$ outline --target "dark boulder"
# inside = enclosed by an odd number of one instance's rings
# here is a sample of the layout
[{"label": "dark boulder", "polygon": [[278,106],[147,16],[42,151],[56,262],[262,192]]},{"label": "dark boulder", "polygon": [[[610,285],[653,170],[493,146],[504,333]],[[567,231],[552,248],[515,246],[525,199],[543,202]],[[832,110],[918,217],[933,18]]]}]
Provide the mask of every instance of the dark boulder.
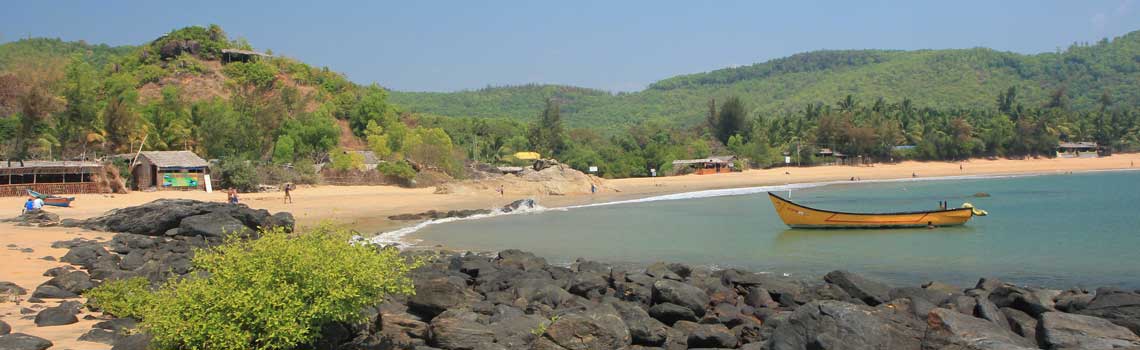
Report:
[{"label": "dark boulder", "polygon": [[63,266],[55,267],[45,271],[42,276],[49,277],[55,277],[71,271],[75,271],[75,268],[69,265]]},{"label": "dark boulder", "polygon": [[454,278],[440,277],[431,279],[415,281],[415,294],[408,299],[409,311],[430,319],[449,309],[461,308],[472,304],[482,299],[479,295],[468,288],[462,280]]},{"label": "dark boulder", "polygon": [[546,260],[540,257],[536,257],[533,253],[520,251],[515,249],[510,249],[499,252],[496,262],[500,267],[512,268],[526,271],[539,270],[546,266]]},{"label": "dark boulder", "polygon": [[976,297],[977,303],[973,315],[979,318],[987,320],[1006,330],[1011,330],[1009,323],[1004,313],[1001,312],[998,307],[986,298]]},{"label": "dark boulder", "polygon": [[1043,290],[1032,290],[1007,284],[1001,284],[988,293],[989,300],[999,307],[1009,307],[1023,311],[1035,317],[1039,317],[1042,313],[1055,311],[1053,299],[1054,295],[1047,291]]},{"label": "dark boulder", "polygon": [[631,344],[630,334],[619,316],[602,312],[594,313],[575,313],[562,316],[548,326],[543,336],[544,339],[556,345],[566,349],[618,349],[623,348]]},{"label": "dark boulder", "polygon": [[1035,349],[1036,345],[1034,341],[1022,337],[1004,328],[995,327],[992,322],[960,313],[952,310],[938,308],[931,311],[928,320],[930,329],[940,335],[947,336],[953,343],[960,344],[976,349]]},{"label": "dark boulder", "polygon": [[0,335],[6,335],[10,333],[11,331],[11,327],[6,323],[1,320],[0,321]]},{"label": "dark boulder", "polygon": [[533,209],[537,207],[537,202],[533,199],[520,199],[515,201],[500,208],[500,212],[508,213],[520,210],[524,210]]},{"label": "dark boulder", "polygon": [[688,348],[736,348],[739,342],[735,335],[728,328],[721,324],[698,324],[685,321],[680,321],[675,328],[683,330],[686,335]]},{"label": "dark boulder", "polygon": [[47,308],[39,312],[36,316],[34,321],[37,327],[55,326],[72,324],[78,322],[76,315],[78,311],[74,308],[61,305],[56,307]]},{"label": "dark boulder", "polygon": [[767,322],[764,327],[772,327],[764,347],[774,350],[803,349],[919,349],[921,334],[913,329],[898,325],[877,315],[872,308],[839,301],[813,301],[798,308],[785,319],[774,319]]},{"label": "dark boulder", "polygon": [[473,350],[494,342],[495,336],[494,331],[489,327],[478,322],[478,315],[468,311],[448,310],[433,319],[430,325],[430,345],[445,349],[469,349]]},{"label": "dark boulder", "polygon": [[773,300],[769,292],[764,288],[757,286],[747,287],[747,292],[744,296],[744,303],[755,308],[775,308],[780,305],[774,300]]},{"label": "dark boulder", "polygon": [[96,286],[87,273],[82,271],[71,271],[55,277],[54,277],[43,284],[47,285],[54,286],[71,293],[76,294],[81,294],[95,287]]},{"label": "dark boulder", "polygon": [[132,318],[125,317],[123,318],[117,318],[110,320],[99,322],[92,326],[99,329],[108,330],[120,334],[126,334],[133,333],[138,327],[138,321]]},{"label": "dark boulder", "polygon": [[143,333],[138,333],[122,338],[115,342],[111,349],[112,350],[148,350],[150,349],[153,338],[150,334],[145,332]]},{"label": "dark boulder", "polygon": [[912,300],[917,299],[922,299],[934,305],[941,305],[947,302],[952,297],[957,293],[949,292],[944,290],[929,288],[907,287],[891,289],[889,293],[889,299],[893,300],[903,298],[907,298]]},{"label": "dark boulder", "polygon": [[633,344],[649,346],[658,346],[662,344],[666,341],[668,326],[652,317],[636,303],[624,301],[610,300],[609,302],[618,312],[629,331],[631,338]]},{"label": "dark boulder", "polygon": [[[251,209],[243,205],[233,205],[215,202],[207,202],[185,199],[160,199],[142,205],[114,210],[102,216],[86,220],[81,227],[96,230],[138,234],[150,236],[163,236],[167,231],[178,228],[178,235],[194,235],[200,233],[187,233],[182,229],[184,219],[205,214],[219,214],[209,217],[219,219],[222,215],[241,222],[244,227],[253,230],[263,227],[287,225],[289,220],[283,215],[272,219],[268,211]],[[218,231],[201,222],[204,232],[216,233]],[[233,224],[231,220],[223,220],[228,224]]]},{"label": "dark boulder", "polygon": [[78,265],[91,269],[99,258],[111,255],[101,244],[89,244],[71,248],[60,260],[62,262]]},{"label": "dark boulder", "polygon": [[667,303],[676,304],[690,309],[698,317],[705,315],[705,308],[709,301],[708,295],[701,289],[691,285],[676,281],[663,279],[653,283],[652,288],[652,300],[654,304]]},{"label": "dark boulder", "polygon": [[1038,333],[1043,345],[1051,349],[1108,349],[1140,347],[1140,337],[1128,329],[1101,318],[1096,317],[1058,312],[1046,312],[1041,315],[1038,327]]},{"label": "dark boulder", "polygon": [[569,282],[570,285],[568,291],[573,294],[584,297],[588,297],[588,293],[592,291],[604,292],[609,286],[608,281],[601,275],[596,273],[589,272],[585,273],[579,273],[572,278]]},{"label": "dark boulder", "polygon": [[1094,299],[1095,295],[1091,294],[1084,290],[1074,289],[1075,290],[1064,291],[1055,298],[1055,307],[1060,311],[1072,313],[1076,313],[1088,307],[1089,303]]},{"label": "dark boulder", "polygon": [[1010,329],[1015,333],[1028,339],[1036,341],[1037,338],[1036,331],[1038,320],[1034,318],[1030,315],[1020,310],[1009,308],[1001,308],[1001,311],[1005,316],[1008,321]]},{"label": "dark boulder", "polygon": [[1140,334],[1140,293],[1133,293],[1120,291],[1098,290],[1096,297],[1091,300],[1083,310],[1077,312],[1081,314],[1107,319],[1118,325],[1126,327],[1136,334]]},{"label": "dark boulder", "polygon": [[46,299],[62,299],[75,298],[80,295],[67,291],[55,286],[44,284],[37,287],[32,296],[37,298]]},{"label": "dark boulder", "polygon": [[0,294],[5,295],[26,295],[27,291],[23,288],[11,282],[0,281]]},{"label": "dark boulder", "polygon": [[0,335],[0,350],[46,350],[54,345],[51,341],[41,338],[22,333],[11,333],[13,334]]},{"label": "dark boulder", "polygon": [[668,279],[676,281],[682,281],[685,279],[668,268],[668,267],[665,263],[661,262],[657,262],[648,266],[645,271],[645,274],[656,279]]},{"label": "dark boulder", "polygon": [[82,341],[99,343],[108,345],[112,345],[120,339],[124,337],[112,331],[96,328],[90,330],[79,337],[78,340]]},{"label": "dark boulder", "polygon": [[206,237],[224,237],[231,234],[239,234],[248,229],[243,222],[225,213],[217,212],[187,217],[182,220],[178,229],[179,235],[188,236],[200,235]]},{"label": "dark boulder", "polygon": [[692,310],[686,307],[670,303],[660,303],[648,309],[648,314],[655,319],[667,325],[672,325],[679,321],[690,321],[694,322],[698,320],[698,317],[694,314]]},{"label": "dark boulder", "polygon": [[867,279],[859,275],[843,270],[837,270],[827,274],[824,278],[828,283],[835,284],[846,292],[852,297],[861,300],[869,305],[874,306],[891,300],[890,295],[891,289],[886,285],[879,282]]}]

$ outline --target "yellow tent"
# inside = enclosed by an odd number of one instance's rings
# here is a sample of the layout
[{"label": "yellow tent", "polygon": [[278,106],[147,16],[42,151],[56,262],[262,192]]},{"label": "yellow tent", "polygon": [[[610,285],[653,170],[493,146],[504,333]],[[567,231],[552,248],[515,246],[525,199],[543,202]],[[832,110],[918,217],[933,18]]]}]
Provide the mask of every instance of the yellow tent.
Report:
[{"label": "yellow tent", "polygon": [[522,160],[537,160],[541,158],[539,153],[535,152],[516,152],[514,155],[515,158]]}]

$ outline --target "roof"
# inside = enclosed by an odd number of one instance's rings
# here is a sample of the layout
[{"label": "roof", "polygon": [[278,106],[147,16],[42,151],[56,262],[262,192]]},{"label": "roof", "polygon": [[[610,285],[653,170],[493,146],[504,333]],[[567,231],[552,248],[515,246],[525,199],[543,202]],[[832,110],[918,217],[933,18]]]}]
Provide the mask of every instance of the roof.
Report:
[{"label": "roof", "polygon": [[145,157],[154,165],[161,168],[174,167],[191,168],[208,167],[209,163],[197,155],[190,151],[145,151],[140,153],[140,157]]},{"label": "roof", "polygon": [[88,161],[57,161],[29,160],[23,161],[23,165],[18,161],[12,161],[0,160],[0,169],[18,169],[41,168],[78,168],[101,167],[100,163]]},{"label": "roof", "polygon": [[1059,148],[1096,148],[1098,147],[1096,142],[1059,142]]},{"label": "roof", "polygon": [[698,159],[679,160],[675,160],[671,163],[674,165],[701,164],[708,163],[729,163],[734,160],[735,160],[736,156],[713,156],[713,157]]},{"label": "roof", "polygon": [[238,54],[251,55],[269,57],[273,56],[265,53],[247,50],[233,49],[223,49],[220,51],[224,54]]}]

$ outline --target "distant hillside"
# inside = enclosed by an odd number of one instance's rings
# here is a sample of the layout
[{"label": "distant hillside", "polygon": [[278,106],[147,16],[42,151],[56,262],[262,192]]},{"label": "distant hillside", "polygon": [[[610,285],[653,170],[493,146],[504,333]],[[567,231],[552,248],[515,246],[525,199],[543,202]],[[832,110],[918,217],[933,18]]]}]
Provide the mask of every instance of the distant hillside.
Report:
[{"label": "distant hillside", "polygon": [[1120,105],[1140,106],[1140,30],[1112,39],[1090,44],[1074,44],[1063,52],[1025,55],[982,48],[945,50],[893,51],[874,50],[820,51],[804,53],[753,65],[678,76],[658,81],[641,92],[614,94],[588,89],[562,86],[528,85],[445,93],[393,92],[390,100],[408,110],[448,116],[499,117],[532,120],[542,111],[542,99],[555,98],[561,102],[565,120],[574,127],[600,127],[633,123],[648,119],[662,119],[688,124],[704,119],[708,99],[739,95],[757,114],[772,114],[801,108],[810,103],[832,104],[850,94],[858,101],[871,101],[881,98],[893,103],[908,97],[917,105],[941,108],[969,108],[992,107],[998,93],[1014,85],[1019,89],[1021,101],[1029,105],[1043,104],[1054,91],[1064,88],[1073,109],[1090,109],[1105,91]]},{"label": "distant hillside", "polygon": [[93,66],[101,68],[117,57],[124,55],[136,49],[134,46],[110,46],[103,44],[91,45],[81,41],[77,42],[66,42],[59,39],[37,38],[31,38],[0,44],[0,71],[6,70],[8,65],[14,62],[50,59],[66,59],[75,54],[80,54]]}]

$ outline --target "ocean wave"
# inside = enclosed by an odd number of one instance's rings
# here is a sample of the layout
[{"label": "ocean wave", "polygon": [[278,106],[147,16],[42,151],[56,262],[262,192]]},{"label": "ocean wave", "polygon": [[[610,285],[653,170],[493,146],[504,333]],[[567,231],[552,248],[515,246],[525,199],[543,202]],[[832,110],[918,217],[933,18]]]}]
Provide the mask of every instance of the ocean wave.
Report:
[{"label": "ocean wave", "polygon": [[504,212],[497,208],[488,214],[479,214],[461,218],[455,217],[429,220],[418,223],[414,225],[382,233],[368,240],[372,243],[386,245],[409,246],[420,242],[405,239],[406,236],[432,225],[461,221],[476,220],[507,215],[534,214],[552,211],[564,211],[576,209],[616,205],[678,200],[749,195],[770,192],[777,192],[791,191],[833,185],[848,184],[885,183],[934,181],[973,180],[1011,178],[1047,175],[1051,175],[1050,173],[1040,174],[976,175],[965,175],[869,180],[851,181],[845,180],[805,183],[795,183],[789,184],[693,191],[647,197],[643,198],[551,208],[543,207],[536,203],[533,207],[527,208],[523,207],[510,212]]}]

